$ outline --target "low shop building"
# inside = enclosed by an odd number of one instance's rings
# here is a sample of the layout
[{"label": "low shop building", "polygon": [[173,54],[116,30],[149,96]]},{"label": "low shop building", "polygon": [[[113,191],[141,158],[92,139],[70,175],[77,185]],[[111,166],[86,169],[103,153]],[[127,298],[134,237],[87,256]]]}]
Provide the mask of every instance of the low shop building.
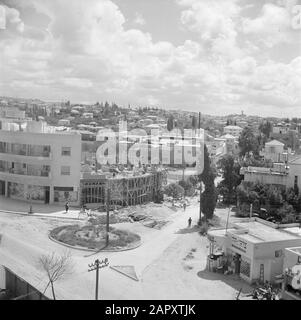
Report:
[{"label": "low shop building", "polygon": [[259,282],[263,283],[267,281],[273,283],[277,281],[277,276],[283,272],[284,252],[285,248],[301,246],[301,236],[284,231],[286,230],[278,229],[276,225],[257,218],[252,218],[245,222],[236,223],[232,229],[219,229],[208,231],[208,237],[210,241],[210,249],[207,266],[209,270],[234,273],[239,275],[245,280],[250,283]]},{"label": "low shop building", "polygon": [[284,251],[283,274],[282,298],[288,300],[301,300],[301,247],[295,247],[291,248],[286,248]]}]

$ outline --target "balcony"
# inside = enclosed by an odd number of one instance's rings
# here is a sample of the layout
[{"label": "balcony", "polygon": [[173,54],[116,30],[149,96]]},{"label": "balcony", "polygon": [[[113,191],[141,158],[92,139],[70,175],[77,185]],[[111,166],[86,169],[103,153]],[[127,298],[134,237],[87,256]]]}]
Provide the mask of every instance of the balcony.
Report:
[{"label": "balcony", "polygon": [[20,155],[16,155],[9,153],[1,153],[0,151],[0,160],[11,162],[28,163],[39,165],[46,164],[44,165],[48,165],[51,163],[52,159],[52,152],[48,153],[48,157],[45,157],[46,153],[42,156],[34,156],[24,155],[18,154]]},{"label": "balcony", "polygon": [[50,147],[44,146],[38,146],[19,144],[1,143],[0,141],[0,153],[5,154],[18,156],[37,157],[46,158],[50,158],[51,154]]},{"label": "balcony", "polygon": [[11,168],[7,169],[2,166],[0,168],[0,172],[17,175],[27,176],[34,177],[42,177],[51,178],[51,174],[50,171],[42,171],[23,169],[17,169]]}]

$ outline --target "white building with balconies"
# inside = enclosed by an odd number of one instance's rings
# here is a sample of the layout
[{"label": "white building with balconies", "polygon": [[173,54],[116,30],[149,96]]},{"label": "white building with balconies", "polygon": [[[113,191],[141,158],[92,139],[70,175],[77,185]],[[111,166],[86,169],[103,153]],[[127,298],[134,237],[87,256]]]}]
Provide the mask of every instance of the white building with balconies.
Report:
[{"label": "white building with balconies", "polygon": [[55,128],[47,126],[46,122],[26,121],[22,122],[11,119],[0,119],[1,126],[0,135],[0,195],[14,199],[27,200],[48,204],[55,203],[62,203],[67,201],[75,205],[79,203],[80,172],[81,150],[81,136],[79,133],[68,131],[56,133]]}]

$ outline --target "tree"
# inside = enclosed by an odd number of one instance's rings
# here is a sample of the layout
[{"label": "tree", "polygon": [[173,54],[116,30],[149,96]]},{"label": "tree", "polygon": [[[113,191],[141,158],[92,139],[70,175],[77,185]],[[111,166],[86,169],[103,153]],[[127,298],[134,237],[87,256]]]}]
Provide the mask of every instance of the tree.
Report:
[{"label": "tree", "polygon": [[167,123],[167,129],[168,131],[172,131],[174,127],[174,117],[172,115],[168,118]]},{"label": "tree", "polygon": [[252,128],[249,126],[248,126],[244,128],[239,138],[240,155],[243,156],[247,155],[248,156],[249,156],[251,152],[256,155],[260,154],[259,153],[259,145],[258,140],[254,134]]},{"label": "tree", "polygon": [[272,160],[268,159],[263,159],[265,160],[260,159],[256,159],[252,156],[240,161],[241,168],[242,167],[246,167],[250,166],[255,167],[264,167],[271,168],[273,167],[273,163]]},{"label": "tree", "polygon": [[240,174],[240,165],[235,159],[233,155],[226,155],[220,160],[218,164],[221,169],[223,173],[223,179],[220,183],[218,187],[219,192],[223,197],[225,203],[229,204],[234,202],[234,198],[236,197],[236,190],[237,186],[241,183],[242,177]]},{"label": "tree", "polygon": [[192,185],[195,189],[196,188],[199,182],[199,178],[195,175],[190,175],[188,178],[188,180]]},{"label": "tree", "polygon": [[187,181],[185,180],[181,180],[180,182],[179,180],[179,184],[184,190],[185,197],[186,196],[192,196],[194,193],[195,189],[192,183],[188,180]]},{"label": "tree", "polygon": [[176,200],[177,199],[182,198],[185,192],[183,188],[179,184],[175,183],[170,183],[172,184],[167,185],[164,190],[164,194],[171,197]]},{"label": "tree", "polygon": [[204,215],[206,220],[211,219],[213,216],[216,205],[217,199],[217,193],[216,188],[214,182],[214,178],[212,174],[210,181],[209,178],[205,186],[205,189],[201,196],[201,203],[202,211]]},{"label": "tree", "polygon": [[204,147],[204,167],[203,171],[200,175],[200,189],[201,187],[201,183],[203,183],[205,188],[203,192],[200,197],[200,211],[199,224],[201,224],[201,213],[203,213],[205,217],[206,220],[211,219],[214,213],[215,208],[217,200],[217,194],[215,184],[214,185],[215,176],[212,169],[209,156],[208,150],[206,144]]},{"label": "tree", "polygon": [[71,262],[71,255],[70,253],[66,253],[62,255],[56,255],[53,251],[52,253],[47,255],[43,255],[39,258],[38,263],[39,267],[45,272],[47,276],[49,281],[46,288],[44,292],[46,291],[49,285],[51,285],[53,300],[56,300],[55,290],[54,287],[54,283],[62,279],[69,274],[71,274],[73,270],[73,266]]},{"label": "tree", "polygon": [[280,218],[282,223],[294,223],[296,220],[296,213],[292,205],[291,205],[286,202],[285,202],[283,206],[277,210],[276,215]]},{"label": "tree", "polygon": [[197,120],[196,116],[192,116],[192,127],[193,129],[197,129],[197,124],[198,126],[197,121]]},{"label": "tree", "polygon": [[270,135],[272,131],[272,126],[271,122],[267,121],[263,121],[265,122],[261,122],[259,126],[259,131],[263,134],[269,139],[270,137]]}]

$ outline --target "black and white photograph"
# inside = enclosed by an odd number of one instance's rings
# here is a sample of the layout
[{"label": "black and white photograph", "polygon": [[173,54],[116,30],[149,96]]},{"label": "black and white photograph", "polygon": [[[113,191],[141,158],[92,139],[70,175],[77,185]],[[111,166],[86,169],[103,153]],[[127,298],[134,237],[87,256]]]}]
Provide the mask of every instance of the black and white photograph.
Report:
[{"label": "black and white photograph", "polygon": [[206,300],[301,300],[301,0],[0,0],[0,300],[99,300],[99,316],[137,318],[176,316],[201,318],[197,303]]}]

